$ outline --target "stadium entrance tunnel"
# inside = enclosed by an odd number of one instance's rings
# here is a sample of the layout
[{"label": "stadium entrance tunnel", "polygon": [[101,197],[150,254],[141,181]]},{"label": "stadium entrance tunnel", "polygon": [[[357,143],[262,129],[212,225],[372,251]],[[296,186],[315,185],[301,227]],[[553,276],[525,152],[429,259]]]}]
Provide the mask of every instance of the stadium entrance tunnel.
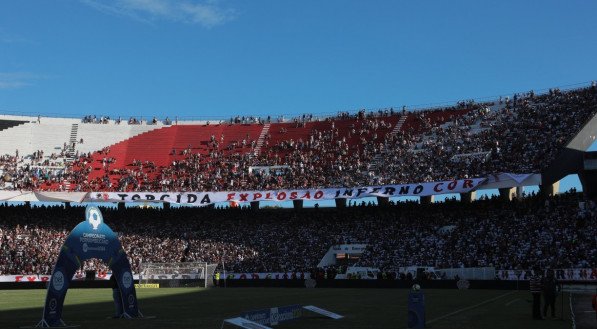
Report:
[{"label": "stadium entrance tunnel", "polygon": [[86,220],[78,224],[69,235],[61,249],[49,282],[42,319],[36,327],[58,327],[66,325],[62,319],[62,313],[64,301],[68,288],[75,273],[81,266],[83,261],[94,258],[103,260],[112,271],[115,305],[116,303],[117,316],[127,318],[143,317],[138,308],[137,298],[130,264],[117,236],[103,221],[102,215],[98,207],[90,206],[85,209]]}]

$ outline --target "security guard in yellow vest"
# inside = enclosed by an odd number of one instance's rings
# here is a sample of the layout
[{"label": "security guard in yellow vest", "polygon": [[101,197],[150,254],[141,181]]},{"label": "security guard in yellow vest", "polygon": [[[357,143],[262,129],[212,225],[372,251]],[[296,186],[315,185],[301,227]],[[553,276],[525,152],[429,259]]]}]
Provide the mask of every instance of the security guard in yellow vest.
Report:
[{"label": "security guard in yellow vest", "polygon": [[219,286],[220,277],[220,273],[218,272],[216,272],[214,276],[214,284],[215,286]]}]

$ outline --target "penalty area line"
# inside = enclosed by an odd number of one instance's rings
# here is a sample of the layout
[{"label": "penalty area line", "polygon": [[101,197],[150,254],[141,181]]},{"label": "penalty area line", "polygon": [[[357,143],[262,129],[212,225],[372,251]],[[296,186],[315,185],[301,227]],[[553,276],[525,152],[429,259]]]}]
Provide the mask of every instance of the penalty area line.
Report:
[{"label": "penalty area line", "polygon": [[501,295],[484,301],[480,303],[463,308],[459,309],[455,311],[439,317],[438,317],[425,322],[429,324],[449,317],[469,310],[479,307],[492,302],[494,301],[513,294],[517,292],[516,291],[512,291]]}]

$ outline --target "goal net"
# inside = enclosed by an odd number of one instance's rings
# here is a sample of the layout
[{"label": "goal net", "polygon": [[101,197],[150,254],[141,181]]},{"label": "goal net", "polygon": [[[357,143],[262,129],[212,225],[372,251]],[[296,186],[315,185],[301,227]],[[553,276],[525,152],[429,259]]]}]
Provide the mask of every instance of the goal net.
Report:
[{"label": "goal net", "polygon": [[179,262],[177,263],[141,263],[140,268],[139,283],[144,284],[160,284],[160,287],[206,287],[213,286],[213,275],[218,264],[211,264],[200,262]]}]

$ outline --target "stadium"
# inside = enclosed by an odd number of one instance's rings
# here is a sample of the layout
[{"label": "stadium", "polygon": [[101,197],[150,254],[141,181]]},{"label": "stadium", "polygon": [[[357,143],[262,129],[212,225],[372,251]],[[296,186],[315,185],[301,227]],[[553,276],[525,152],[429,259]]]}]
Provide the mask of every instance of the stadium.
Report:
[{"label": "stadium", "polygon": [[[0,72],[0,328],[62,327],[101,328],[564,328],[595,328],[597,283],[597,85],[595,81],[563,85],[479,98],[472,91],[467,100],[428,105],[301,113],[231,111],[218,115],[187,116],[171,109],[154,115],[138,115],[133,111],[109,111],[78,115],[41,110],[34,112],[5,110],[7,104],[36,97],[35,90],[24,96],[13,90],[27,86]],[[102,17],[151,21],[145,28],[163,22],[214,30],[227,20],[198,23],[186,17],[192,8],[215,10],[220,3],[190,1],[180,7],[169,1],[156,0],[157,7],[141,7],[144,2],[120,1],[107,5],[93,1],[80,1],[83,7]],[[0,44],[22,43],[6,36],[0,25]]]}]

